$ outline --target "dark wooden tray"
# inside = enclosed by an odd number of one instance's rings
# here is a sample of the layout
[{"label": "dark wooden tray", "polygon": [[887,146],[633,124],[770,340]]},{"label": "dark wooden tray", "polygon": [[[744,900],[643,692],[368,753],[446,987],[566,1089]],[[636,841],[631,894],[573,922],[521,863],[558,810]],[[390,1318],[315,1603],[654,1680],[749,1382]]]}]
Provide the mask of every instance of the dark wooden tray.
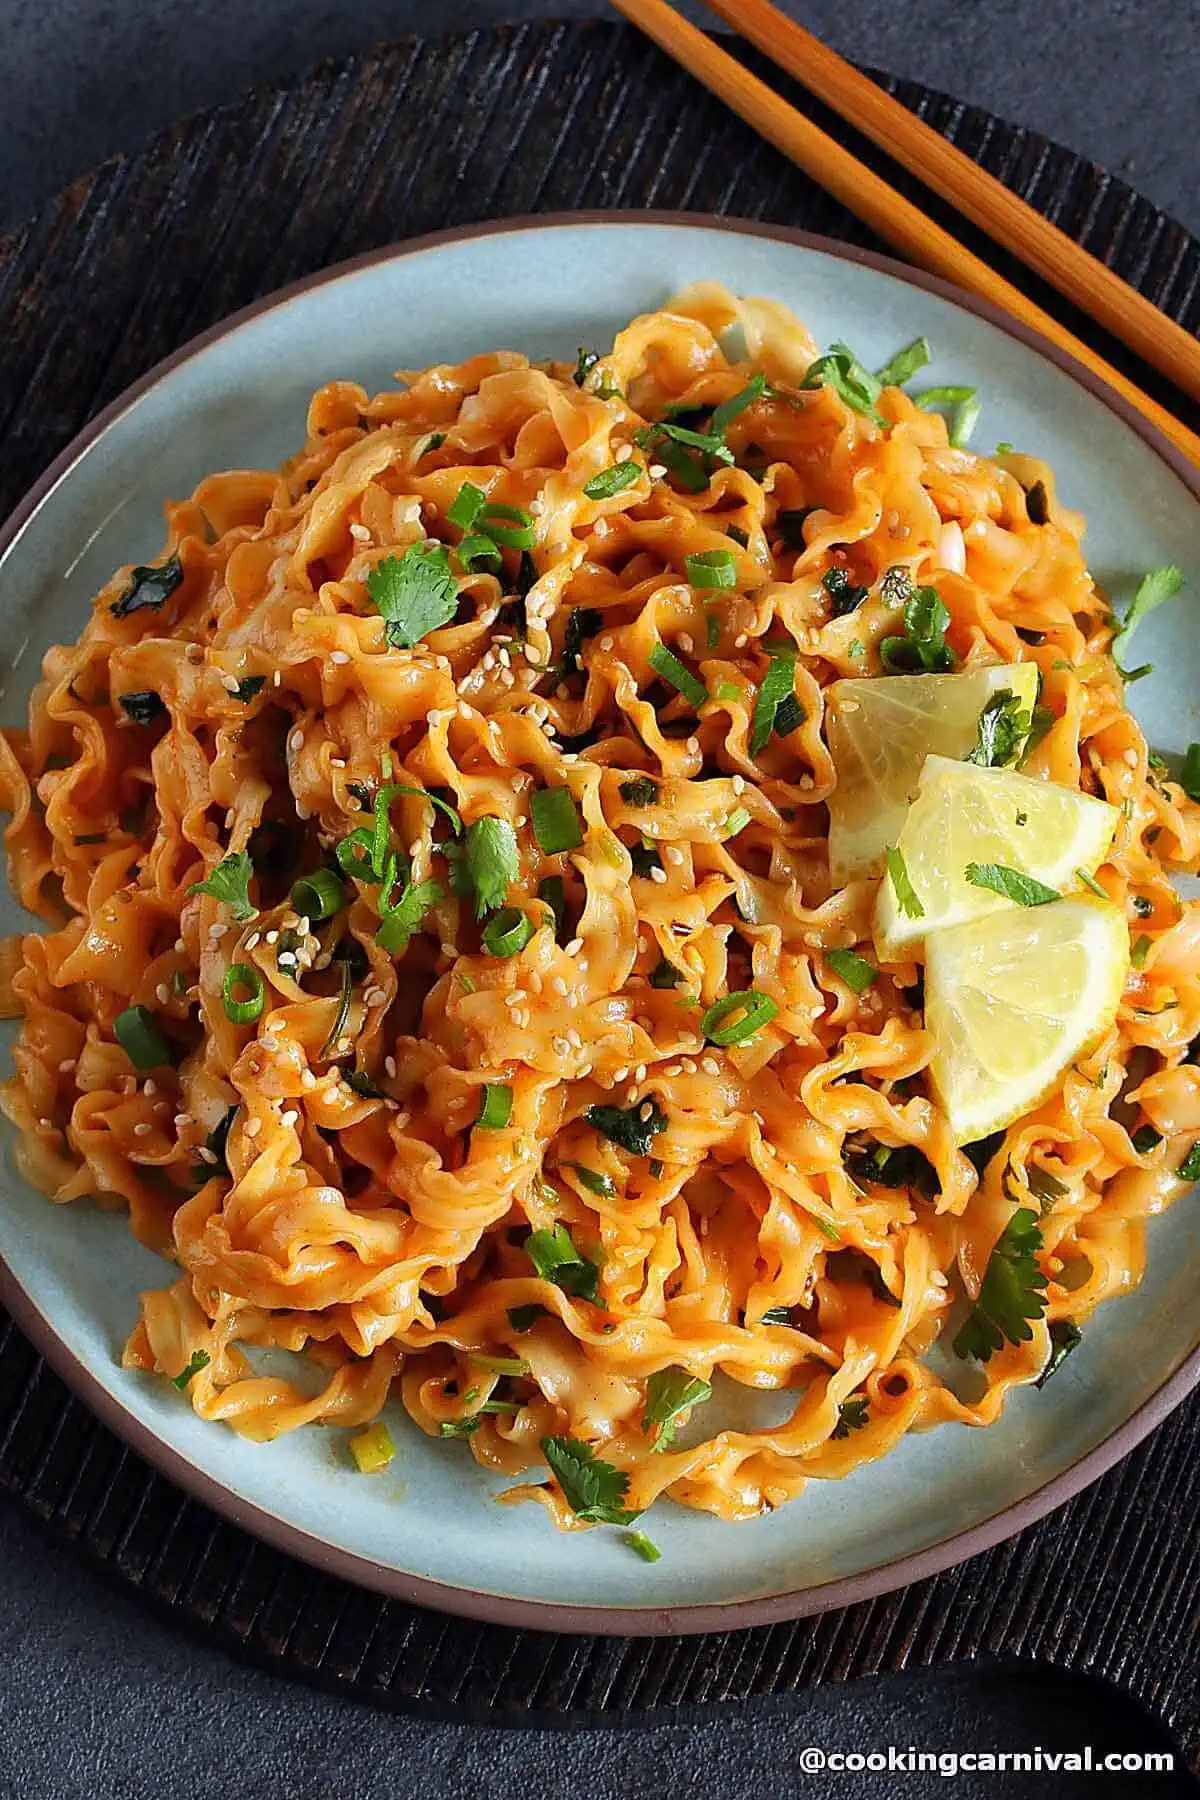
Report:
[{"label": "dark wooden tray", "polygon": [[[641,39],[617,25],[535,25],[434,43],[406,42],[194,118],[78,183],[0,245],[0,517],[83,423],[156,360],[234,308],[328,263],[422,231],[509,214],[620,206],[697,209],[781,222],[871,244],[855,221]],[[795,1693],[814,1683],[955,1660],[1012,1655],[1111,1677],[1152,1707],[1196,1751],[1198,1435],[1200,1403],[1183,1406],[1119,1467],[1046,1521],[956,1570],[846,1611],[763,1630],[673,1641],[586,1640],[502,1629],[421,1612],[316,1575],[219,1520],[146,1468],[83,1409],[6,1320],[0,1330],[0,1486],[141,1595],[186,1624],[282,1670],[421,1711],[510,1721],[603,1715]],[[890,90],[1192,329],[1200,325],[1200,243],[1109,174],[1039,137],[916,86],[887,81]],[[1020,271],[1021,282],[1170,405],[1179,398]]]}]

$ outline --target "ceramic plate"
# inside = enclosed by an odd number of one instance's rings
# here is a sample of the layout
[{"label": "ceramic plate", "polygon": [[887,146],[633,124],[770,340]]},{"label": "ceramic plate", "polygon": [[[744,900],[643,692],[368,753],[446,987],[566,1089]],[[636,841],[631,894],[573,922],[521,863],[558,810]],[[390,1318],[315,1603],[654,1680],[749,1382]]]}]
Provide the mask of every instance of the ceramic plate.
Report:
[{"label": "ceramic plate", "polygon": [[[56,1208],[6,1173],[0,1203],[6,1303],[61,1374],[148,1460],[229,1517],[300,1556],[361,1583],[451,1611],[557,1629],[648,1633],[730,1628],[847,1603],[932,1572],[991,1544],[1068,1498],[1140,1439],[1200,1379],[1200,1213],[1190,1197],[1149,1227],[1146,1280],[1132,1297],[1100,1308],[1081,1347],[1046,1390],[1018,1392],[997,1427],[983,1431],[954,1426],[906,1439],[887,1459],[838,1483],[816,1483],[774,1515],[735,1526],[662,1502],[652,1517],[663,1560],[644,1566],[610,1529],[561,1536],[538,1507],[499,1508],[492,1498],[504,1483],[480,1470],[463,1446],[428,1440],[394,1407],[395,1460],[386,1473],[366,1480],[348,1462],[344,1433],[312,1429],[261,1447],[199,1420],[168,1384],[119,1368],[139,1289],[168,1281],[169,1268],[134,1243],[120,1218],[80,1204]],[[0,718],[19,723],[45,645],[77,636],[93,593],[118,564],[150,560],[162,546],[161,504],[224,466],[276,466],[302,439],[309,392],[334,376],[380,388],[395,368],[455,360],[496,346],[573,359],[578,343],[605,344],[621,324],[700,276],[786,301],[822,343],[845,338],[871,367],[922,332],[935,354],[923,382],[977,384],[985,404],[977,442],[1009,441],[1050,461],[1064,501],[1087,512],[1092,570],[1120,601],[1142,571],[1172,561],[1200,575],[1200,484],[1152,433],[1081,372],[996,315],[897,265],[821,240],[711,220],[639,215],[517,222],[405,245],[321,276],[238,316],[164,363],[74,443],[0,536]],[[1157,667],[1132,693],[1155,746],[1176,753],[1199,734],[1200,640],[1191,622],[1197,588],[1159,612],[1139,631],[1138,652]],[[0,930],[28,925],[4,891]]]}]

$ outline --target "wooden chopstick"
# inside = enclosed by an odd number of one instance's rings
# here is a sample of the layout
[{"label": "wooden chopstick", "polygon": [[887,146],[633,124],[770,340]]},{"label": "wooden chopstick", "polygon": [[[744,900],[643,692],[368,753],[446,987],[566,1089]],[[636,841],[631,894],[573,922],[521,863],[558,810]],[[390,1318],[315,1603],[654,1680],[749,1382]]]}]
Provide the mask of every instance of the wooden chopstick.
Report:
[{"label": "wooden chopstick", "polygon": [[1029,205],[768,0],[705,0],[706,5],[892,158],[1042,277],[1191,397],[1200,401],[1200,342]]},{"label": "wooden chopstick", "polygon": [[1095,374],[1140,413],[1200,468],[1200,439],[1181,422],[949,234],[818,127],[796,111],[720,47],[661,0],[611,0],[615,7],[803,170],[835,196],[886,241],[918,265],[982,297],[1035,330]]}]

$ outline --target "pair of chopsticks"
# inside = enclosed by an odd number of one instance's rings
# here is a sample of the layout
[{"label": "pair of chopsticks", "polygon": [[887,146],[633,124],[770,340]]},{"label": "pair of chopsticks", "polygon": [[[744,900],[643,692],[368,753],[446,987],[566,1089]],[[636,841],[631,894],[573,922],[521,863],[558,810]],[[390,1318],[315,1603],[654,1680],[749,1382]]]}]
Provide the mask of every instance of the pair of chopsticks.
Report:
[{"label": "pair of chopsticks", "polygon": [[[712,10],[884,151],[1191,396],[1200,400],[1200,343],[1087,252],[867,78],[765,0],[705,0]],[[1200,468],[1200,438],[1163,407],[781,97],[662,0],[612,0],[617,9],[895,249],[919,266],[993,303],[1071,355],[1139,411],[1194,464]]]}]

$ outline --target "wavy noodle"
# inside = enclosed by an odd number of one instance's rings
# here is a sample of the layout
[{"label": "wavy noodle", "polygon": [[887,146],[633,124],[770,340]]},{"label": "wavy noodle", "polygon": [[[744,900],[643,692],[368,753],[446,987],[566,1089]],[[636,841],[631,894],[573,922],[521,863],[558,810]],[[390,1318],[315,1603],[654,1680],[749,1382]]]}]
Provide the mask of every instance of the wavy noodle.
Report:
[{"label": "wavy noodle", "polygon": [[[1167,871],[1196,869],[1200,811],[1153,765],[1109,655],[1112,618],[1042,463],[950,447],[944,422],[888,388],[881,431],[827,388],[798,389],[816,347],[784,309],[703,284],[628,326],[586,381],[506,352],[408,374],[383,395],[332,382],[312,398],[305,445],[282,470],[220,473],[165,510],[183,580],[162,606],[114,614],[132,571],[105,586],[77,643],[48,651],[28,722],[0,745],[12,886],[52,927],[5,946],[0,986],[22,1022],[4,1108],[19,1129],[22,1169],[57,1202],[90,1195],[179,1265],[172,1287],[144,1295],[125,1364],[176,1378],[204,1353],[186,1392],[197,1412],[260,1440],[314,1421],[351,1425],[374,1418],[393,1388],[427,1434],[498,1397],[468,1442],[480,1463],[514,1477],[539,1464],[546,1435],[581,1437],[628,1475],[631,1508],[664,1494],[727,1518],[746,1518],[887,1452],[907,1430],[949,1419],[985,1426],[1045,1365],[1051,1322],[1080,1319],[1141,1276],[1144,1221],[1183,1190],[1174,1169],[1200,1133],[1200,912],[1176,898]],[[826,843],[834,769],[823,736],[823,689],[878,666],[874,647],[896,622],[878,580],[897,565],[940,589],[962,665],[1034,659],[1055,719],[1029,770],[1120,804],[1125,816],[1101,883],[1151,942],[1108,1039],[977,1173],[932,1100],[914,965],[894,966],[861,997],[831,973],[823,953],[868,935],[875,884],[831,890]],[[513,826],[521,861],[507,898],[541,923],[540,882],[562,877],[569,925],[543,924],[516,956],[487,955],[469,902],[453,896],[444,817],[417,795],[393,799],[392,840],[444,893],[398,956],[377,942],[379,887],[363,880],[332,922],[301,921],[287,894],[355,825],[389,755],[395,780]],[[365,584],[372,567],[422,541],[457,542],[446,514],[465,479],[535,518],[533,557],[463,579],[454,618],[411,649],[392,648]],[[1041,1210],[1048,1318],[953,1388],[924,1362],[961,1290],[972,1296],[1016,1202]],[[781,1395],[777,1424],[725,1429],[652,1455],[641,1424],[648,1378],[670,1367]],[[683,493],[633,436],[670,406],[712,408],[760,370],[776,385],[728,427],[737,462]],[[785,633],[800,647],[794,686],[806,720],[753,757],[748,738],[768,641]],[[749,1043],[717,1051],[699,1035],[700,1008],[747,986],[771,995],[777,1016]],[[600,1273],[595,1300],[540,1278],[523,1246],[529,1231],[559,1225]],[[891,1187],[851,1179],[845,1152],[865,1139],[918,1152],[935,1182]],[[567,786],[584,823],[578,850],[544,856],[530,828],[532,790]],[[662,1109],[652,1161],[599,1136],[585,1115],[596,1102]],[[245,925],[195,884],[236,851],[252,852],[258,917]],[[149,1077],[135,1071],[113,1028],[131,1004],[153,1012],[173,1056]],[[697,671],[711,696],[698,717],[656,677],[649,656],[660,639]],[[249,1026],[225,1016],[222,981],[233,963],[252,962],[266,986],[266,1010]],[[732,550],[736,585],[707,595],[687,583],[686,557]],[[850,617],[831,619],[822,577],[835,562],[872,592]],[[632,450],[639,478],[609,499],[588,499],[584,484]],[[599,615],[575,673],[562,663],[567,620],[580,607]],[[473,1129],[484,1085],[511,1087],[509,1125]],[[129,721],[119,696],[150,691],[166,709],[145,725]],[[1163,1138],[1140,1154],[1127,1129],[1131,1097]],[[564,1526],[577,1524],[557,1486],[523,1486]],[[359,969],[339,1025],[339,960],[355,944]],[[621,795],[631,771],[657,779],[654,804]],[[851,1395],[868,1400],[862,1429],[837,1430]],[[784,539],[779,515],[805,509],[802,548]],[[1025,493],[1041,481],[1050,522],[1032,525]],[[479,1365],[478,1355],[522,1359],[517,1376]],[[1034,1170],[1053,1173],[1059,1197],[1031,1193]],[[675,988],[648,981],[663,958],[680,974]],[[208,1138],[229,1117],[223,1160]],[[510,1309],[542,1309],[519,1331]]]}]

